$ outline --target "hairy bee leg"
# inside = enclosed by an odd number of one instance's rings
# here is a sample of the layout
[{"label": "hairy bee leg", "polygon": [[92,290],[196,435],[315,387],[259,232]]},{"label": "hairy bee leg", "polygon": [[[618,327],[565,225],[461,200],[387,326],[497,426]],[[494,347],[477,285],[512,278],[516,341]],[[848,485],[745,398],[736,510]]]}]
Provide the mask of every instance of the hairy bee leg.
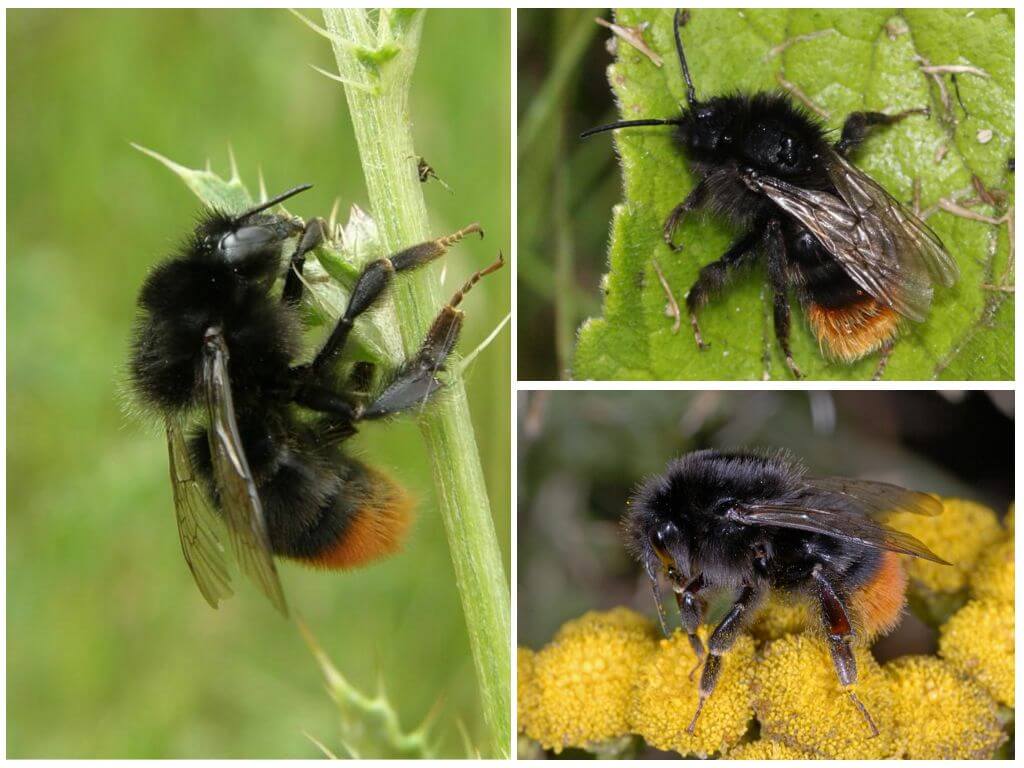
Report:
[{"label": "hairy bee leg", "polygon": [[815,580],[828,644],[839,681],[854,705],[864,717],[873,738],[880,734],[869,712],[852,689],[858,678],[856,662],[852,646],[855,635],[852,625],[843,603],[822,565],[817,564],[812,571],[812,576]]},{"label": "hairy bee leg", "polygon": [[307,222],[295,250],[290,258],[281,297],[283,302],[290,305],[297,305],[301,299],[303,291],[302,275],[306,255],[324,242],[327,225],[324,219],[318,217],[312,219]]},{"label": "hairy bee leg", "polygon": [[882,379],[894,347],[894,342],[890,340],[883,344],[880,350],[880,354],[876,369],[872,377],[872,381],[877,381]]},{"label": "hairy bee leg", "polygon": [[446,359],[457,342],[465,315],[457,308],[466,294],[484,277],[501,268],[505,264],[501,253],[491,265],[474,273],[444,306],[434,321],[416,355],[402,366],[376,399],[361,414],[362,419],[376,419],[402,411],[421,404],[443,385],[434,375],[441,370]]},{"label": "hairy bee leg", "polygon": [[930,115],[930,110],[926,107],[905,110],[892,115],[878,112],[855,112],[848,115],[844,123],[840,140],[836,143],[835,148],[838,153],[845,156],[865,140],[873,127],[894,124],[911,115],[918,114]]},{"label": "hairy bee leg", "polygon": [[397,272],[414,269],[437,259],[444,255],[450,247],[472,233],[478,233],[483,237],[483,231],[479,224],[474,223],[449,235],[415,245],[393,254],[387,258],[372,262],[364,268],[352,290],[344,315],[340,318],[330,336],[308,368],[308,372],[315,375],[330,367],[342,351],[357,317],[365,312],[378,300]]},{"label": "hairy bee leg", "polygon": [[702,181],[692,190],[686,198],[673,209],[667,217],[663,225],[663,238],[668,247],[675,252],[681,251],[682,247],[674,242],[674,234],[679,224],[685,215],[699,207],[704,202],[708,189],[707,183]]},{"label": "hairy bee leg", "polygon": [[773,320],[775,335],[785,356],[786,362],[793,376],[798,379],[803,378],[803,374],[793,359],[789,339],[791,315],[785,271],[786,247],[780,223],[777,219],[772,219],[765,229],[765,244],[768,257],[768,274],[773,296]]},{"label": "hairy bee leg", "polygon": [[687,733],[693,734],[700,714],[706,701],[716,687],[721,670],[721,656],[730,650],[763,594],[763,591],[750,585],[741,588],[740,592],[732,607],[710,636],[708,643],[708,652],[698,690],[699,696],[698,707],[687,729]]},{"label": "hairy bee leg", "polygon": [[697,319],[697,311],[703,306],[726,285],[732,269],[742,264],[751,253],[758,237],[755,231],[751,231],[735,240],[724,254],[716,261],[704,266],[699,273],[698,278],[687,293],[686,303],[698,349],[704,350],[711,346],[703,340]]},{"label": "hairy bee leg", "polygon": [[702,642],[696,633],[703,618],[705,603],[698,593],[706,586],[702,575],[698,575],[685,586],[682,592],[675,593],[682,628],[687,633],[689,641],[697,658],[697,663],[688,675],[692,681],[693,676],[703,663],[706,652]]}]

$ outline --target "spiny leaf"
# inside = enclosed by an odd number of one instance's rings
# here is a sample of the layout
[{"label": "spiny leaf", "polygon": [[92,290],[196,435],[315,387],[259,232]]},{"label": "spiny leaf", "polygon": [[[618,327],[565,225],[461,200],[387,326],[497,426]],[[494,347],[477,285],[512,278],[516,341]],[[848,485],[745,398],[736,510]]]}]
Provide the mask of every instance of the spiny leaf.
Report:
[{"label": "spiny leaf", "polygon": [[[911,203],[915,178],[920,180],[921,209],[961,268],[961,281],[952,289],[938,288],[930,317],[924,324],[910,324],[897,344],[884,374],[891,379],[1004,379],[1013,377],[1013,307],[1007,225],[962,218],[934,208],[939,201],[975,197],[971,174],[1009,196],[998,208],[977,205],[969,210],[998,221],[1013,203],[1013,176],[1006,168],[1014,147],[1014,14],[1007,10],[760,10],[694,10],[682,34],[698,96],[778,88],[780,74],[827,114],[827,128],[837,131],[848,112],[866,109],[884,111],[930,106],[932,118],[914,116],[871,135],[853,159],[899,200]],[[585,322],[580,333],[573,370],[578,378],[623,379],[738,379],[789,378],[774,336],[766,278],[762,265],[743,273],[700,313],[703,335],[712,348],[700,353],[684,320],[677,334],[666,312],[667,299],[654,267],[656,259],[679,305],[702,267],[720,257],[738,232],[718,218],[693,216],[677,232],[684,251],[673,255],[660,239],[664,217],[692,188],[695,182],[668,128],[617,132],[615,139],[623,171],[625,200],[614,211],[603,318]],[[616,13],[617,24],[630,29],[649,21],[645,41],[666,63],[658,69],[645,54],[620,41],[609,76],[623,119],[676,116],[686,97],[672,39],[672,10],[629,9]],[[793,350],[798,363],[812,379],[869,379],[876,369],[877,355],[851,366],[825,360],[794,301]],[[958,103],[950,76],[931,77],[921,70],[923,59],[933,65],[970,65],[990,75],[959,74],[957,82],[968,117]],[[993,132],[989,141],[978,141],[981,130]]]}]

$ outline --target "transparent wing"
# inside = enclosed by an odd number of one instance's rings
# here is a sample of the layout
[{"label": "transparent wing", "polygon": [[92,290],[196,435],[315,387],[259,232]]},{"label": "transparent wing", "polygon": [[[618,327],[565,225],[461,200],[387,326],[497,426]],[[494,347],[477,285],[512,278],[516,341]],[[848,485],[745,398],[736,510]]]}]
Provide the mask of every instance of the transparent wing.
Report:
[{"label": "transparent wing", "polygon": [[942,502],[934,495],[913,491],[888,483],[834,476],[806,478],[806,487],[843,496],[854,502],[868,515],[876,519],[883,519],[894,513],[905,512],[926,516],[939,516],[943,510]]},{"label": "transparent wing", "polygon": [[933,295],[932,282],[953,285],[959,274],[957,266],[934,233],[875,182],[836,153],[832,153],[825,165],[839,195],[805,189],[771,177],[759,176],[750,181],[782,209],[803,224],[835,258],[851,278],[870,296],[911,320],[920,321],[926,319]]},{"label": "transparent wing", "polygon": [[219,500],[234,555],[241,571],[257,585],[284,616],[288,614],[286,603],[273,558],[261,503],[242,445],[236,420],[228,371],[228,350],[222,334],[208,330],[204,356],[204,379],[209,419],[209,441],[214,480],[217,485]]},{"label": "transparent wing", "polygon": [[220,601],[231,596],[230,577],[225,564],[223,547],[217,535],[201,490],[195,477],[180,426],[169,419],[166,423],[169,465],[177,523],[184,558],[202,595],[213,608],[217,608]]},{"label": "transparent wing", "polygon": [[741,506],[733,512],[738,522],[750,525],[762,525],[802,530],[825,535],[833,538],[858,542],[870,547],[901,553],[944,564],[949,564],[914,537],[885,525],[878,518],[894,512],[905,511],[928,515],[941,513],[941,504],[933,497],[886,484],[840,478],[813,478],[808,480],[804,493],[793,500]]}]

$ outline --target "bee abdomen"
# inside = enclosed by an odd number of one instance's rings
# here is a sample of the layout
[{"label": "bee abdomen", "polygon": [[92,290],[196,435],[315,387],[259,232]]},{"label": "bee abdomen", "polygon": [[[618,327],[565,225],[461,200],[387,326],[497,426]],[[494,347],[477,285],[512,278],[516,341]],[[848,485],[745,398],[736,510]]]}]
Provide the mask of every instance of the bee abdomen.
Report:
[{"label": "bee abdomen", "polygon": [[851,597],[852,608],[859,619],[863,633],[867,639],[886,634],[896,627],[900,620],[905,602],[907,578],[900,556],[893,552],[883,552],[879,560],[877,570],[870,580],[855,590]]},{"label": "bee abdomen", "polygon": [[900,321],[898,313],[869,297],[857,302],[842,306],[826,307],[813,301],[809,302],[806,315],[824,353],[846,362],[853,362],[879,349],[887,342],[895,337],[899,331]]},{"label": "bee abdomen", "polygon": [[355,568],[395,553],[400,549],[412,519],[413,499],[405,490],[381,472],[362,465],[357,465],[358,476],[345,483],[334,497],[324,505],[317,525],[306,530],[298,541],[290,542],[285,555],[320,568],[338,570]]}]

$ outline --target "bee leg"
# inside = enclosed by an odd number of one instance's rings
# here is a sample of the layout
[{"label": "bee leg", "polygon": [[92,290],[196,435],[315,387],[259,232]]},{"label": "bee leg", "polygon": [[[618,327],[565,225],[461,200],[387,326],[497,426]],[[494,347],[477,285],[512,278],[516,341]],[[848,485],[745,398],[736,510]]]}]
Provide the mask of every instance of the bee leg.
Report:
[{"label": "bee leg", "polygon": [[773,294],[774,324],[775,335],[785,356],[786,362],[793,376],[797,379],[803,378],[803,374],[793,359],[789,340],[791,313],[789,302],[785,272],[786,246],[780,223],[777,219],[772,219],[765,229],[766,248],[768,255],[768,274]]},{"label": "bee leg", "polygon": [[844,123],[840,140],[836,143],[835,148],[839,154],[846,156],[863,141],[874,127],[878,126],[894,124],[911,115],[918,114],[930,115],[930,110],[926,107],[905,110],[893,115],[877,112],[855,112],[848,115]]},{"label": "bee leg", "polygon": [[706,182],[701,181],[689,194],[684,201],[679,204],[670,212],[663,225],[663,238],[668,247],[675,252],[681,251],[682,247],[674,242],[674,235],[678,226],[685,215],[699,207],[704,202],[708,189]]},{"label": "bee leg", "polygon": [[432,325],[415,357],[403,364],[378,396],[360,415],[365,419],[376,419],[402,411],[423,403],[443,385],[436,377],[436,373],[443,368],[444,362],[457,342],[464,318],[463,312],[457,308],[466,294],[484,277],[501,268],[505,262],[500,252],[497,260],[487,267],[474,273],[442,309]]},{"label": "bee leg", "polygon": [[306,376],[316,376],[331,365],[340,356],[356,318],[367,310],[378,300],[392,280],[395,273],[420,267],[444,255],[450,247],[471,233],[483,234],[481,227],[474,223],[452,234],[418,244],[366,265],[352,290],[344,315],[340,318],[331,334],[312,362],[302,373]]},{"label": "bee leg", "polygon": [[894,342],[890,340],[883,344],[880,350],[880,354],[876,369],[872,377],[872,381],[877,381],[882,379],[894,347]]},{"label": "bee leg", "polygon": [[695,339],[699,349],[706,350],[709,346],[702,338],[697,319],[697,311],[706,304],[710,298],[720,292],[727,282],[732,269],[742,264],[750,254],[759,237],[755,231],[751,231],[735,240],[723,256],[716,261],[706,265],[701,269],[697,280],[687,293],[686,302]]},{"label": "bee leg", "polygon": [[693,734],[700,714],[706,701],[716,686],[721,670],[721,656],[731,648],[763,595],[763,590],[752,585],[745,585],[741,590],[732,607],[713,632],[708,643],[708,652],[698,690],[699,694],[698,706],[693,718],[686,730],[688,734]]},{"label": "bee leg", "polygon": [[702,621],[705,608],[704,600],[699,596],[698,592],[706,586],[702,575],[698,575],[685,586],[682,591],[675,594],[683,630],[687,633],[689,641],[697,658],[697,663],[691,671],[689,676],[691,680],[704,661],[706,651],[700,638],[696,633],[699,626]]},{"label": "bee leg", "polygon": [[852,688],[857,682],[857,667],[852,645],[855,635],[844,605],[831,581],[825,573],[822,565],[817,564],[812,571],[812,577],[815,581],[829,648],[840,683],[846,691],[854,705],[863,716],[873,737],[879,736],[879,732],[870,714]]},{"label": "bee leg", "polygon": [[289,261],[281,297],[283,302],[290,305],[297,305],[301,299],[303,290],[302,274],[306,255],[323,243],[327,226],[325,220],[321,218],[314,218],[307,222],[304,230]]}]

